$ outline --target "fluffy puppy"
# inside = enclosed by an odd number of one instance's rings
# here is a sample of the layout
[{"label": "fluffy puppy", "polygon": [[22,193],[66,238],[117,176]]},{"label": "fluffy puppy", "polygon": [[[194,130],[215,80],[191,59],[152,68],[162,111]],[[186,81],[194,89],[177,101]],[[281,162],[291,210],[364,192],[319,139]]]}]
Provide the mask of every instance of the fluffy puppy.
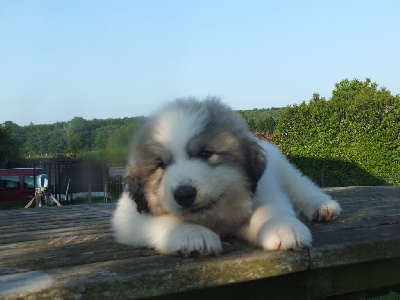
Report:
[{"label": "fluffy puppy", "polygon": [[297,217],[302,216],[314,221],[327,221],[336,217],[340,212],[340,206],[289,163],[277,148],[268,142],[257,140],[249,131],[246,122],[236,113],[216,99],[208,99],[202,102],[192,99],[174,101],[153,117],[148,122],[137,134],[134,141],[129,165],[126,170],[125,190],[118,202],[112,221],[114,233],[118,242],[138,247],[151,247],[162,253],[174,254],[178,253],[183,256],[196,256],[217,255],[222,249],[220,235],[232,235],[258,245],[267,250],[277,250],[298,249],[311,246],[312,237],[309,230]]}]

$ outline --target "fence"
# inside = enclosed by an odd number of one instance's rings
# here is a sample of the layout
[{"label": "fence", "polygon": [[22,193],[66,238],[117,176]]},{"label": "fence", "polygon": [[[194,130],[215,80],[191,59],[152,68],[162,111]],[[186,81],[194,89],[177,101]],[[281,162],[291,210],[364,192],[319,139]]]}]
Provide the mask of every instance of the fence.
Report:
[{"label": "fence", "polygon": [[[341,171],[325,169],[321,168],[322,169],[311,169],[301,170],[303,174],[309,177],[320,187],[334,187],[357,186],[375,186],[390,185],[387,179],[390,178],[394,182],[400,182],[400,173],[394,174],[380,174],[379,177],[374,176],[366,172],[341,172]],[[117,200],[123,191],[124,185],[124,180],[122,176],[118,178],[114,178],[108,182],[108,190],[111,196],[111,201]]]},{"label": "fence", "polygon": [[111,197],[110,198],[109,202],[111,202],[115,201],[119,198],[123,191],[124,187],[124,178],[122,177],[118,177],[120,178],[114,178],[107,182],[107,189]]},{"label": "fence", "polygon": [[[334,187],[357,186],[378,186],[394,184],[390,182],[400,182],[400,173],[394,174],[379,174],[379,176],[374,176],[367,172],[347,171],[340,171],[323,168],[317,169],[302,169],[301,172],[312,179],[319,187]],[[109,167],[109,177],[106,182],[107,187],[104,190],[107,191],[108,198],[107,202],[116,202],[122,193],[124,188],[124,179],[123,175],[125,167]],[[106,183],[99,181],[99,185],[93,184],[94,190],[103,190],[102,185]],[[99,197],[95,202],[103,202],[103,197]]]}]

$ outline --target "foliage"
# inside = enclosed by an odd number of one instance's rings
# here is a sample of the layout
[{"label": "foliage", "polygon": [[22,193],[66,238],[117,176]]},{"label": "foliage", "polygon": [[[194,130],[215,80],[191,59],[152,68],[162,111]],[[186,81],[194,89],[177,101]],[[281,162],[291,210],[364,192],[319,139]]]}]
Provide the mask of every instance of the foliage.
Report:
[{"label": "foliage", "polygon": [[145,117],[138,117],[119,119],[95,120],[86,120],[80,117],[76,117],[68,122],[58,122],[54,124],[47,124],[20,126],[12,122],[8,121],[0,125],[0,162],[3,163],[6,159],[14,161],[21,160],[22,156],[29,157],[31,156],[44,155],[48,157],[67,157],[65,156],[80,157],[94,153],[107,160],[118,160],[118,163],[123,163],[127,155],[129,142],[133,139],[134,133],[143,125]]},{"label": "foliage", "polygon": [[18,133],[19,131],[19,126],[12,122],[8,121],[3,124],[0,124],[0,169],[3,165],[6,166],[7,161],[12,160],[18,160],[22,157],[21,149],[15,146],[20,144],[21,140]]},{"label": "foliage", "polygon": [[[296,105],[287,108],[280,119],[274,137],[275,142],[290,156],[322,159],[328,162],[337,160],[354,163],[348,166],[355,165],[389,184],[400,184],[399,172],[400,158],[400,95],[393,96],[386,88],[378,88],[377,83],[372,83],[369,78],[364,81],[346,79],[336,84],[331,99],[326,100],[315,93],[309,102]],[[328,165],[321,167],[344,172],[352,172],[351,166],[344,170],[342,164],[326,163]],[[308,166],[299,164],[300,169]]]},{"label": "foliage", "polygon": [[[309,102],[282,108],[243,110],[239,112],[248,123],[250,128],[258,137],[276,143],[303,172],[321,183],[321,169],[324,169],[324,180],[327,185],[371,184],[400,184],[400,173],[398,167],[400,163],[400,95],[393,96],[389,91],[368,79],[364,81],[346,79],[336,84],[331,97],[328,101],[318,94],[314,94]],[[59,122],[54,124],[21,126],[9,121],[0,125],[0,163],[4,162],[6,157],[10,160],[18,160],[21,156],[38,155],[47,155],[51,157],[73,156],[80,157],[95,154],[106,161],[121,165],[125,162],[130,144],[136,131],[143,125],[145,118],[139,117],[119,119],[91,120],[76,117],[68,122]]]},{"label": "foliage", "polygon": [[[76,117],[68,122],[58,122],[54,124],[44,124],[21,126],[9,121],[0,126],[0,159],[4,160],[6,156],[12,160],[18,159],[22,156],[29,157],[37,157],[38,155],[48,157],[64,157],[69,156],[82,158],[83,157],[94,154],[107,161],[119,164],[123,164],[128,154],[129,148],[135,134],[144,123],[146,119],[145,117],[138,117],[118,119],[95,120],[86,120],[80,117]],[[256,109],[248,111],[239,111],[243,116],[258,125],[252,129],[262,128],[259,131],[265,132],[267,128],[272,132],[276,123],[276,119],[281,113],[283,109],[272,108],[274,109]],[[16,153],[19,149],[19,155],[11,155]]]},{"label": "foliage", "polygon": [[254,132],[270,132],[270,133],[274,132],[278,119],[286,108],[272,108],[268,109],[241,110],[237,112],[246,120],[249,125],[250,130]]}]

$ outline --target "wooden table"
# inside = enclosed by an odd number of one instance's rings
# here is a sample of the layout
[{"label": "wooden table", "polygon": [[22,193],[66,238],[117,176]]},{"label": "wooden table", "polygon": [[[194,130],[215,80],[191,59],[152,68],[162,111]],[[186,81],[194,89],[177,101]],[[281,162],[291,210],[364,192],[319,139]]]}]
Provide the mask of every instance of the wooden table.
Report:
[{"label": "wooden table", "polygon": [[338,295],[342,297],[351,292],[363,292],[379,288],[396,289],[400,284],[400,187],[349,187],[325,189],[342,204],[343,212],[337,221],[326,223],[309,223],[314,239],[313,248],[300,251],[268,252],[238,240],[224,240],[224,252],[218,257],[184,259],[179,257],[156,255],[152,249],[136,249],[115,243],[110,228],[110,218],[116,204],[82,205],[0,211],[0,299],[120,299],[162,296],[173,299],[256,299],[260,298],[281,299],[297,299],[316,298]]}]

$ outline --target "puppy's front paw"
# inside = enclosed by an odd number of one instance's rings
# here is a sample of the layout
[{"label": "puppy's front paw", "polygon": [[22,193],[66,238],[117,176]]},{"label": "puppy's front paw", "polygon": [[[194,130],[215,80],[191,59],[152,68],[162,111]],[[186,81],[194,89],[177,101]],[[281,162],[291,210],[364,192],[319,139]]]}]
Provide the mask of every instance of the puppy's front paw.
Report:
[{"label": "puppy's front paw", "polygon": [[215,233],[205,227],[199,225],[193,224],[185,224],[173,230],[167,238],[166,247],[163,252],[165,252],[173,254],[177,253],[184,257],[198,257],[207,256],[212,254],[217,255],[222,251],[222,245],[219,236]]},{"label": "puppy's front paw", "polygon": [[339,204],[334,200],[330,199],[316,198],[311,201],[301,210],[300,215],[304,216],[310,221],[326,221],[333,220],[341,213],[341,208]]},{"label": "puppy's front paw", "polygon": [[279,219],[273,219],[264,224],[261,228],[258,234],[258,239],[262,247],[267,250],[298,250],[304,247],[310,247],[312,240],[311,234],[308,228],[300,221],[296,219],[289,219],[285,220]]}]

